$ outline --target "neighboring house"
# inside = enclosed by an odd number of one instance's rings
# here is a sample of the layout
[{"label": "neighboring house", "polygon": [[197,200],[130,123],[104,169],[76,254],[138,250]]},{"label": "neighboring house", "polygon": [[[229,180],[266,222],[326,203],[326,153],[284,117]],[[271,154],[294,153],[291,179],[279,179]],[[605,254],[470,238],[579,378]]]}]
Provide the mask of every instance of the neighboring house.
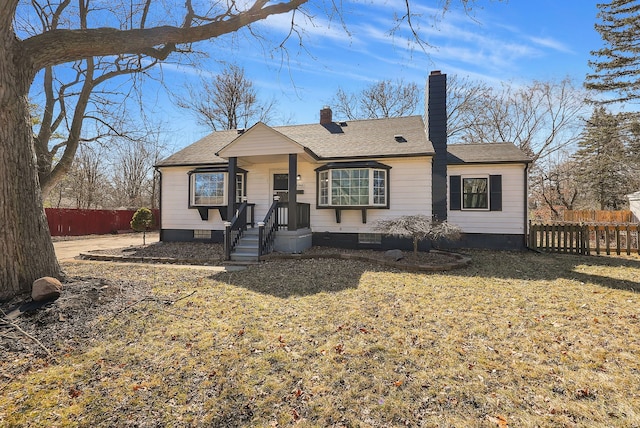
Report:
[{"label": "neighboring house", "polygon": [[[316,124],[270,127],[260,122],[248,129],[215,132],[158,163],[157,168],[161,173],[161,241],[223,241],[228,221],[247,215],[240,223],[254,225],[264,220],[270,237],[275,233],[275,247],[277,251],[300,252],[313,244],[357,248],[411,248],[411,242],[379,235],[372,227],[375,220],[410,214],[423,214],[459,225],[464,233],[459,245],[465,247],[520,249],[526,247],[527,225],[527,170],[530,159],[511,143],[447,145],[446,126],[446,75],[433,71],[429,77],[425,116],[334,122],[329,107],[320,110],[320,122]],[[278,223],[274,227],[271,215],[275,211],[279,212]],[[232,231],[228,235],[236,241],[241,233]]]},{"label": "neighboring house", "polygon": [[627,195],[629,202],[629,208],[632,213],[634,222],[640,222],[640,191]]}]

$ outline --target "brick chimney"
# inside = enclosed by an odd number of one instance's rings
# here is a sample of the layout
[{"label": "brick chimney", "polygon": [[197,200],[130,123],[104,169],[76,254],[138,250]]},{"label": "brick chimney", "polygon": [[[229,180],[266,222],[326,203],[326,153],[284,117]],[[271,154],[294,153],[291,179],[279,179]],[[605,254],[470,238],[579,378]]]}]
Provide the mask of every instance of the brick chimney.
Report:
[{"label": "brick chimney", "polygon": [[330,107],[328,106],[324,106],[320,111],[320,124],[325,125],[331,124],[333,122],[332,117],[332,111]]},{"label": "brick chimney", "polygon": [[435,151],[435,155],[432,162],[432,215],[434,220],[443,221],[447,219],[447,122],[446,95],[446,74],[443,74],[439,71],[432,71],[429,76],[425,96],[425,124],[427,128],[427,135],[433,146]]}]

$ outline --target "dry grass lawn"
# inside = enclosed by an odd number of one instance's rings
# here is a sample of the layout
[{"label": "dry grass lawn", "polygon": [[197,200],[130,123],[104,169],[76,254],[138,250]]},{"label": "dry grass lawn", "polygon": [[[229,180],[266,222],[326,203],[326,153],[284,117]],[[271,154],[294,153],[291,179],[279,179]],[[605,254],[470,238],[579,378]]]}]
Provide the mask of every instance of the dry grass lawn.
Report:
[{"label": "dry grass lawn", "polygon": [[[143,265],[134,266],[111,263],[69,263],[64,266],[72,278],[98,277],[119,288],[127,298],[98,310],[75,338],[66,338],[49,347],[57,361],[53,361],[43,352],[21,353],[0,364],[0,426],[139,426],[226,426],[379,427],[405,426],[448,427],[640,427],[640,261],[636,259],[539,255],[531,253],[471,252],[472,266],[445,273],[415,274],[347,260],[274,260],[238,272],[213,275],[210,271]],[[27,318],[19,324],[37,337],[37,327]],[[58,315],[51,323],[74,323],[73,319]]]}]

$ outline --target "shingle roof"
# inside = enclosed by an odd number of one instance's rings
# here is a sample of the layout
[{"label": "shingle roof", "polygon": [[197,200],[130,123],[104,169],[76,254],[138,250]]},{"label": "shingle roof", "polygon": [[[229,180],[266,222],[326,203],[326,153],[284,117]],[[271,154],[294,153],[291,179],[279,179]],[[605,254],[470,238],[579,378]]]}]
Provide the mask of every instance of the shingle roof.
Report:
[{"label": "shingle roof", "polygon": [[[368,157],[385,156],[430,155],[434,154],[433,146],[427,138],[423,121],[421,116],[411,116],[407,117],[351,121],[344,122],[347,126],[342,126],[337,122],[327,125],[316,124],[308,125],[277,127],[273,128],[308,148],[321,158],[327,159],[338,158]],[[403,136],[403,142],[396,141],[395,135]]]},{"label": "shingle roof", "polygon": [[478,163],[530,163],[532,160],[521,150],[511,143],[473,143],[469,144],[449,144],[447,148],[447,164],[453,164]]},{"label": "shingle roof", "polygon": [[229,131],[219,131],[208,135],[183,149],[160,161],[156,166],[185,166],[206,165],[220,163],[226,164],[227,160],[219,157],[215,155],[219,150],[238,136],[237,130],[231,130]]},{"label": "shingle roof", "polygon": [[[297,142],[308,149],[320,159],[324,160],[400,156],[434,155],[433,145],[428,141],[421,115],[408,117],[364,120],[341,122],[334,122],[328,125],[314,124],[272,127],[277,131]],[[478,163],[528,163],[532,160],[512,143],[474,143],[470,144],[448,144],[447,164]],[[227,160],[216,155],[217,152],[234,140],[243,137],[235,130],[214,132],[159,162],[156,166],[191,166],[217,164],[226,164]],[[398,134],[402,136],[402,142],[397,141]]]},{"label": "shingle roof", "polygon": [[[297,142],[310,150],[319,158],[328,159],[403,156],[434,155],[433,145],[427,138],[421,115],[408,117],[364,120],[331,123],[327,125],[315,124],[272,127],[277,131]],[[217,152],[236,138],[242,138],[236,130],[215,132],[159,162],[156,166],[199,165],[221,163],[226,163],[225,159],[216,156]],[[402,143],[395,140],[398,135],[402,136]]]}]

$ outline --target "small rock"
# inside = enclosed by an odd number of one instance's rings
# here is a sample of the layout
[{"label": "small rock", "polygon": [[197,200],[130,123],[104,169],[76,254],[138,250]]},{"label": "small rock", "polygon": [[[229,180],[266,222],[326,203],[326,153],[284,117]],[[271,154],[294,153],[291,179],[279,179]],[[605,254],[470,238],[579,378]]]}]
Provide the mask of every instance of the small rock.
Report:
[{"label": "small rock", "polygon": [[32,288],[32,299],[35,301],[44,301],[55,300],[60,297],[62,286],[61,282],[57,279],[52,277],[44,277],[38,279],[34,281]]},{"label": "small rock", "polygon": [[389,250],[384,253],[384,257],[391,260],[398,261],[404,258],[404,256],[401,250],[397,249],[392,249],[394,250]]}]

